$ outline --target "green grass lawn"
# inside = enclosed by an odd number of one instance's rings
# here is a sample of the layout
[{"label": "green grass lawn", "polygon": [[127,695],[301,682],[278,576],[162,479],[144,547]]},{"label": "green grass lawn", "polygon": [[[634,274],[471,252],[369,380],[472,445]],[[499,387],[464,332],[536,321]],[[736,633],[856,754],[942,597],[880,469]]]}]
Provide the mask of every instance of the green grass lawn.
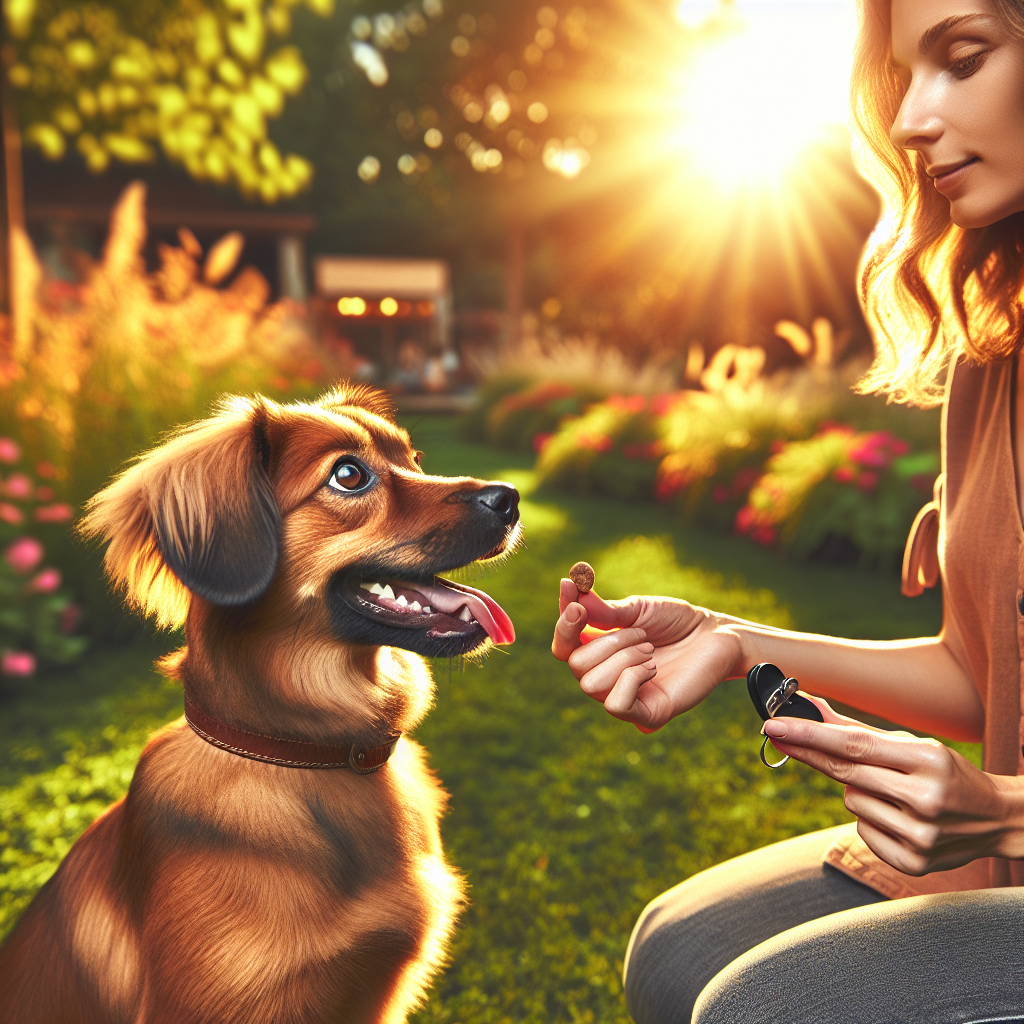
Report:
[{"label": "green grass lawn", "polygon": [[[485,587],[511,614],[519,639],[507,653],[495,652],[481,665],[436,664],[438,704],[418,733],[453,799],[443,828],[449,857],[469,878],[472,901],[456,937],[451,964],[417,1018],[420,1022],[626,1022],[621,985],[622,959],[631,926],[646,902],[669,886],[723,859],[792,835],[849,820],[838,786],[797,764],[771,773],[758,762],[759,722],[740,681],[725,684],[702,705],[651,736],[615,720],[580,692],[568,669],[548,653],[559,579],[578,558],[593,563],[602,595],[615,598],[639,591],[669,594],[764,622],[855,637],[892,638],[935,633],[941,620],[938,594],[907,601],[894,578],[846,569],[790,564],[751,544],[680,526],[669,509],[608,500],[530,494],[530,459],[455,440],[452,421],[433,418],[410,423],[427,472],[509,479],[522,489],[526,547],[504,566],[468,571],[462,578]],[[47,675],[0,698],[0,930],[4,934],[89,820],[125,790],[147,733],[181,713],[181,690],[154,675],[149,662],[175,641],[156,636],[117,652],[93,652],[80,669]]]}]

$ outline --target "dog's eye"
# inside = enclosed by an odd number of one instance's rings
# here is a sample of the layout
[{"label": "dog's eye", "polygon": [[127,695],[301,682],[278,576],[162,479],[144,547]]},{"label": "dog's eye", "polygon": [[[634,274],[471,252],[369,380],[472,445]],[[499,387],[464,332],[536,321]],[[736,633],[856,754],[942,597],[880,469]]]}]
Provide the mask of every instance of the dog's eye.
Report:
[{"label": "dog's eye", "polygon": [[334,490],[350,494],[364,491],[373,484],[376,478],[372,472],[359,461],[351,457],[345,457],[336,463],[327,484]]},{"label": "dog's eye", "polygon": [[413,458],[416,465],[422,467],[422,461],[423,453],[418,450],[414,452]]}]

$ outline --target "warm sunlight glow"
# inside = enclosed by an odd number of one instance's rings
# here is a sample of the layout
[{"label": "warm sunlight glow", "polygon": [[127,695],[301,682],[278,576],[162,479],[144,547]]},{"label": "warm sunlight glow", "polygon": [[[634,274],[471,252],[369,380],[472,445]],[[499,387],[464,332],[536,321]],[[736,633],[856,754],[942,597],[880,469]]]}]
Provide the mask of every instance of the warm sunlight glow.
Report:
[{"label": "warm sunlight glow", "polygon": [[[807,0],[787,3],[783,9],[767,0],[748,0],[738,5],[735,21],[719,40],[707,44],[681,76],[680,85],[686,91],[680,145],[696,158],[704,172],[719,186],[727,188],[746,182],[775,183],[829,127],[846,121],[848,84],[854,27],[850,6],[837,0]],[[695,0],[683,0],[681,10]]]}]

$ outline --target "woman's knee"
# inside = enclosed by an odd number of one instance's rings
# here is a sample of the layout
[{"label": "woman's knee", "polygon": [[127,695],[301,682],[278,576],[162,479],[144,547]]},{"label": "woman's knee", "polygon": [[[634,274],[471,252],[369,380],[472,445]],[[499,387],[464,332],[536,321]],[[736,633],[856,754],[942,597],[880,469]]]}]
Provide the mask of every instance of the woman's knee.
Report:
[{"label": "woman's knee", "polygon": [[1024,892],[1003,889],[916,897],[853,909],[804,923],[759,944],[722,969],[696,999],[692,1024],[761,1024],[765,1021],[784,1020],[799,1024],[892,1024],[932,1024],[936,1022],[1001,1018],[1020,1012],[1024,978]]}]

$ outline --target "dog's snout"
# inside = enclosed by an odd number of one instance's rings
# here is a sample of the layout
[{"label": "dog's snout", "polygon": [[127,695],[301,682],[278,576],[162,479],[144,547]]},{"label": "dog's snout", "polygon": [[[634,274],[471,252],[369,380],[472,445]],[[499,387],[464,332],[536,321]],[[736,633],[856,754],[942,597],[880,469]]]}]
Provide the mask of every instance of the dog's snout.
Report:
[{"label": "dog's snout", "polygon": [[515,487],[505,484],[491,484],[474,493],[474,498],[500,517],[503,524],[507,527],[514,525],[519,519],[519,494]]}]

